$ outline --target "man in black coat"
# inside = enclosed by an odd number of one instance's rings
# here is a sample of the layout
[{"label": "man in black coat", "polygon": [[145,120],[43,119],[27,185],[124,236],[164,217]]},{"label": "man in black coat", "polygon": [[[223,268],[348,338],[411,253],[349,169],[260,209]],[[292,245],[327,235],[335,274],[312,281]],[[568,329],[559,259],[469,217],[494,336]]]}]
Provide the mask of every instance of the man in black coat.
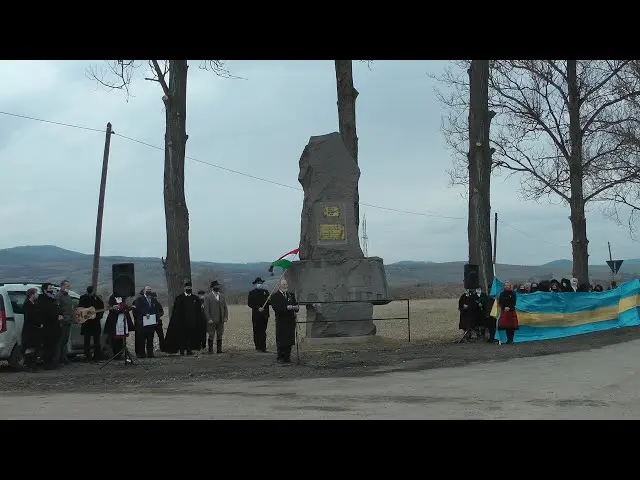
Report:
[{"label": "man in black coat", "polygon": [[279,289],[271,297],[270,302],[275,314],[276,328],[277,362],[282,363],[291,363],[291,351],[292,347],[295,343],[296,313],[300,309],[294,294],[288,291],[288,283],[284,278],[280,282]]},{"label": "man in black coat", "polygon": [[81,325],[81,333],[84,338],[84,354],[87,361],[92,361],[91,350],[91,339],[93,339],[93,360],[100,360],[102,357],[100,338],[102,333],[101,320],[103,316],[103,312],[98,312],[104,309],[104,303],[101,298],[96,295],[91,285],[86,288],[86,294],[82,295],[79,300],[78,307],[86,308],[93,307],[97,312],[95,319],[89,319]]},{"label": "man in black coat", "polygon": [[259,277],[253,281],[254,288],[248,293],[248,305],[252,310],[253,339],[256,351],[266,352],[266,332],[270,313],[269,310],[269,292],[264,289],[264,281]]},{"label": "man in black coat", "polygon": [[40,314],[43,327],[43,357],[45,369],[55,369],[59,367],[60,359],[60,346],[59,342],[61,334],[61,327],[60,322],[59,309],[51,283],[43,283],[41,289],[42,293],[38,298],[37,303]]},{"label": "man in black coat", "polygon": [[[162,307],[152,293],[151,287],[147,285],[136,299],[134,303],[135,307],[134,314],[136,331],[135,338],[136,355],[140,358],[153,358],[154,354],[153,341],[159,319],[163,316],[164,312]],[[152,316],[155,316],[155,322],[152,323]]]},{"label": "man in black coat", "polygon": [[26,299],[23,305],[24,319],[22,333],[22,347],[24,351],[25,359],[25,369],[29,371],[36,371],[37,353],[43,342],[43,333],[42,318],[37,304],[38,292],[36,288],[29,288],[26,293]]},{"label": "man in black coat", "polygon": [[176,353],[179,351],[181,355],[193,355],[193,348],[198,349],[201,344],[201,324],[203,317],[203,313],[200,299],[193,294],[192,283],[187,281],[184,288],[184,292],[180,294],[175,298],[165,338],[165,353]]}]

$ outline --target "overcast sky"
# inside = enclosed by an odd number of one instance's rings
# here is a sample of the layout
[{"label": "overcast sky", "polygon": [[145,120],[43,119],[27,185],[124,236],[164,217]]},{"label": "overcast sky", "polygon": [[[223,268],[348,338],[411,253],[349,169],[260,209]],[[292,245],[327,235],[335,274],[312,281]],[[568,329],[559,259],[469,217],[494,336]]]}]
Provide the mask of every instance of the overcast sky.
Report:
[{"label": "overcast sky", "polygon": [[[357,101],[361,202],[388,208],[457,218],[403,214],[362,205],[360,214],[366,214],[370,255],[382,256],[387,264],[402,260],[457,261],[467,258],[466,202],[459,187],[450,187],[446,171],[452,159],[440,132],[442,109],[434,93],[434,82],[427,74],[443,71],[444,61],[376,61],[370,71],[365,64],[354,63],[354,83],[360,94]],[[199,160],[296,187],[300,154],[311,136],[338,131],[334,61],[228,61],[231,72],[245,79],[224,79],[198,68],[200,62],[190,61],[187,118],[187,155]],[[0,249],[20,245],[52,244],[85,253],[93,252],[96,213],[105,133],[49,124],[0,114],[0,160],[2,167],[0,198]],[[238,262],[270,261],[298,245],[302,193],[188,160],[186,164],[186,190],[190,219],[191,257],[193,261]],[[100,129],[110,121],[115,132],[158,146],[163,146],[164,120],[161,86],[144,80],[144,67],[136,75],[128,102],[121,91],[107,91],[85,76],[86,68],[102,61],[0,61],[0,111]],[[102,255],[164,256],[166,248],[163,202],[163,152],[116,136],[112,137],[102,243]],[[519,231],[499,224],[498,255],[499,263],[536,264],[571,257],[568,209],[546,203],[523,203],[517,196],[518,179],[493,179],[492,206],[502,220]],[[587,216],[591,263],[605,263],[609,239],[616,258],[638,258],[638,244],[630,240],[626,230],[612,223],[593,207]]]}]

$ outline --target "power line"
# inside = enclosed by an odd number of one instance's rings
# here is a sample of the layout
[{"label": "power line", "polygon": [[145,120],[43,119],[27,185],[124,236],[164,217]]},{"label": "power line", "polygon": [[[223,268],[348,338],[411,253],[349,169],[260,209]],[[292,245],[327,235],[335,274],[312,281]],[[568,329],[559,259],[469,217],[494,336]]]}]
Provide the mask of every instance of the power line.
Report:
[{"label": "power line", "polygon": [[[235,170],[212,163],[208,162],[186,155],[185,158],[198,163],[231,173],[289,189],[303,192],[301,188],[289,185]],[[409,211],[360,202],[360,205],[387,211],[417,216],[457,220],[464,220],[464,217],[456,217],[429,213]],[[57,125],[87,130],[102,133],[104,133],[104,129],[98,129],[77,125],[58,122],[0,111],[0,114]],[[160,147],[113,131],[113,134],[130,141],[152,148],[159,150],[164,151],[164,147]]]},{"label": "power line", "polygon": [[[224,171],[285,188],[297,191],[304,191],[300,188],[289,185],[228,168],[223,166],[208,162],[186,155],[185,158],[198,163]],[[457,220],[465,220],[465,217],[457,217],[427,213],[410,211],[398,209],[360,202],[360,205],[387,211],[417,216]],[[0,111],[0,114],[18,118],[31,120],[45,123],[103,133],[105,129],[98,129],[79,125],[47,120],[35,117]],[[507,227],[527,237],[554,247],[562,249],[566,248],[533,236],[499,219],[498,222]],[[144,141],[115,132],[112,133],[126,140],[146,146],[157,150],[164,151],[164,147],[157,146]]]},{"label": "power line", "polygon": [[25,119],[43,122],[45,123],[74,128],[103,133],[105,129],[99,129],[71,124],[47,120],[28,116],[22,115],[1,111],[0,110],[0,114]]},{"label": "power line", "polygon": [[567,248],[552,243],[547,241],[540,238],[535,237],[530,234],[523,231],[511,225],[506,223],[498,218],[498,223],[499,223],[533,240],[547,244],[556,248],[562,249]]}]

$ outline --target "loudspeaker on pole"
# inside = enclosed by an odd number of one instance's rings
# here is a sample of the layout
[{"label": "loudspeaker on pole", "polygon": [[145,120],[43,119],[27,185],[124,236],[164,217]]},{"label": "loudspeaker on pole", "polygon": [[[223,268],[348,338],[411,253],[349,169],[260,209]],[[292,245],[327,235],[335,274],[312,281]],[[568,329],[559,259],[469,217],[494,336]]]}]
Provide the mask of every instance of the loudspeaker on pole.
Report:
[{"label": "loudspeaker on pole", "polygon": [[472,264],[464,264],[464,290],[474,290],[480,287],[479,272],[479,266]]},{"label": "loudspeaker on pole", "polygon": [[135,297],[136,295],[134,264],[132,263],[112,264],[112,286],[113,292],[116,296],[125,297]]}]

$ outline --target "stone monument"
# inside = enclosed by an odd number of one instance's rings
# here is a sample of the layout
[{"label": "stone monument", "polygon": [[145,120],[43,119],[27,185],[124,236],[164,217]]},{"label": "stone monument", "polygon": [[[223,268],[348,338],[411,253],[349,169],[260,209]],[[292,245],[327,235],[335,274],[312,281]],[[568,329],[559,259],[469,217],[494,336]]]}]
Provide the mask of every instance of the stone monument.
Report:
[{"label": "stone monument", "polygon": [[[376,335],[376,328],[373,322],[373,304],[388,304],[389,293],[383,261],[380,257],[365,258],[360,246],[355,214],[355,196],[361,170],[348,152],[339,133],[332,133],[327,135],[311,137],[300,158],[299,181],[304,190],[299,251],[300,261],[293,262],[287,272],[290,288],[295,291],[298,301],[313,303],[306,306],[307,325],[306,334],[308,343],[326,343],[340,341],[365,341]],[[323,304],[313,302],[349,302]]]}]

